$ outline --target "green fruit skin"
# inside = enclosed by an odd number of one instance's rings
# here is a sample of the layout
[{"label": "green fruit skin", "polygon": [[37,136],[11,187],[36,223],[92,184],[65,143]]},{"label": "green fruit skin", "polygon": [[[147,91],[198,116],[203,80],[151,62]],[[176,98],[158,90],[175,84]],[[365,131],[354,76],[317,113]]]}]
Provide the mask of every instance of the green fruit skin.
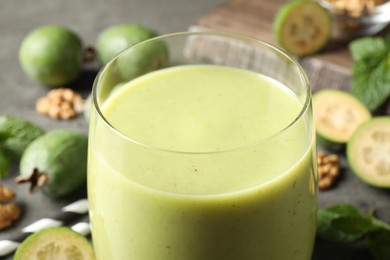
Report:
[{"label": "green fruit skin", "polygon": [[125,24],[115,25],[107,28],[99,34],[96,45],[96,49],[99,59],[102,64],[106,64],[110,60],[116,55],[125,49],[138,43],[151,38],[157,36],[157,33],[150,29],[146,27],[137,24],[131,23],[127,23]]},{"label": "green fruit skin", "polygon": [[26,177],[30,175],[36,167],[40,173],[44,173],[49,176],[49,180],[42,188],[44,193],[51,197],[62,197],[71,194],[82,186],[86,180],[88,139],[86,135],[69,129],[59,129],[47,133],[36,139],[28,146],[23,155],[20,162],[20,175]]},{"label": "green fruit skin", "polygon": [[50,25],[37,28],[29,33],[23,40],[19,52],[19,60],[22,68],[29,77],[42,84],[54,87],[64,85],[71,82],[76,79],[81,71],[83,55],[82,41],[75,33],[64,27],[55,25]]},{"label": "green fruit skin", "polygon": [[357,165],[357,159],[354,152],[355,150],[355,146],[359,144],[359,138],[361,133],[365,131],[367,127],[375,124],[379,126],[385,124],[390,125],[390,116],[377,116],[361,124],[358,128],[354,133],[351,138],[347,143],[346,152],[348,162],[353,172],[360,179],[366,183],[372,186],[382,188],[390,188],[390,181],[387,182],[383,181],[374,180],[368,176],[363,172],[361,170]]},{"label": "green fruit skin", "polygon": [[1,145],[6,155],[13,160],[18,162],[27,146],[34,140],[40,136],[44,134],[44,130],[38,126],[22,118],[17,117],[8,115],[0,116],[0,132],[3,132],[9,135],[9,136]]},{"label": "green fruit skin", "polygon": [[67,241],[71,245],[75,245],[83,250],[84,254],[84,260],[94,260],[95,258],[94,252],[91,243],[84,237],[80,234],[67,227],[50,227],[41,230],[28,236],[23,242],[17,249],[14,256],[14,260],[21,260],[36,259],[36,249],[50,241],[54,242],[62,239]]},{"label": "green fruit skin", "polygon": [[142,43],[129,50],[118,57],[117,64],[119,72],[123,81],[128,81],[147,73],[153,71],[163,68],[168,66],[169,62],[169,56],[168,49],[165,43],[161,41],[155,41],[155,42],[143,44]]}]

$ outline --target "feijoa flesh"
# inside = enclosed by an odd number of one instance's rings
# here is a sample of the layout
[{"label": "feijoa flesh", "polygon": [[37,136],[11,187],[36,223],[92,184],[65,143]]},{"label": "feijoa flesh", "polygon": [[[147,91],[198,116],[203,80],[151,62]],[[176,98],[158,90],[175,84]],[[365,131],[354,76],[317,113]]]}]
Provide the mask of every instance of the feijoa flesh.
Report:
[{"label": "feijoa flesh", "polygon": [[27,237],[19,247],[15,253],[14,260],[33,260],[37,259],[44,260],[52,260],[56,259],[67,260],[92,260],[96,258],[91,243],[84,237],[80,234],[67,227],[51,227],[49,228],[43,229]]},{"label": "feijoa flesh", "polygon": [[20,162],[20,176],[16,178],[18,183],[30,182],[32,191],[40,187],[44,193],[52,197],[60,197],[68,195],[76,191],[84,184],[86,179],[88,138],[85,134],[71,129],[60,129],[48,132],[33,141],[24,152]]},{"label": "feijoa flesh", "polygon": [[274,34],[276,39],[280,46],[293,55],[302,56],[310,55],[319,51],[324,47],[330,38],[332,25],[332,19],[328,11],[321,6],[317,1],[309,0],[293,0],[283,5],[277,13],[274,23]]},{"label": "feijoa flesh", "polygon": [[375,117],[360,125],[352,136],[347,145],[347,158],[351,168],[358,177],[366,183],[377,187],[390,188],[390,116],[381,116],[379,117]]},{"label": "feijoa flesh", "polygon": [[351,94],[342,90],[332,89],[324,89],[317,92],[313,95],[313,108],[315,128],[316,128],[317,141],[319,145],[326,149],[333,150],[339,150],[343,149],[348,141],[359,125],[371,118],[371,115],[368,109],[355,97]]},{"label": "feijoa flesh", "polygon": [[35,29],[26,35],[21,44],[19,52],[19,58],[21,66],[27,75],[36,81],[42,84],[55,87],[67,84],[76,79],[81,71],[83,55],[83,51],[82,42],[78,35],[66,27],[55,25],[47,25]]}]

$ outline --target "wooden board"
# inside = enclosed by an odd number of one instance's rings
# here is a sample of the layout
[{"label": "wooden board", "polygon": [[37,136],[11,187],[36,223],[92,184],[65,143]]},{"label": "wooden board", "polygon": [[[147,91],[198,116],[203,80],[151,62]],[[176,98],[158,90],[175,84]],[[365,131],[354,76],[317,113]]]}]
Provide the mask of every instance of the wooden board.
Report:
[{"label": "wooden board", "polygon": [[[209,13],[200,18],[197,22],[197,30],[210,29],[242,33],[250,35],[273,45],[277,46],[272,29],[274,19],[276,14],[279,9],[287,0],[228,0]],[[321,53],[299,60],[306,71],[314,89],[329,87],[343,89],[348,89],[350,84],[350,76],[352,64],[352,59],[347,48],[347,44],[342,42],[331,41]]]}]

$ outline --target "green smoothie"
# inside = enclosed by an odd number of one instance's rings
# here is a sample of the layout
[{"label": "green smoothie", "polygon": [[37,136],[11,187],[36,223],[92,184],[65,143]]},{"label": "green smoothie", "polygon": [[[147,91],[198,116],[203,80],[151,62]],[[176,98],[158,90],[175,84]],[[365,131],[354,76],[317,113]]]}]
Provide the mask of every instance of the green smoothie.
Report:
[{"label": "green smoothie", "polygon": [[88,190],[93,241],[98,259],[108,260],[310,260],[315,233],[316,197],[313,127],[311,121],[305,113],[299,117],[304,104],[293,92],[279,82],[257,73],[220,66],[204,65],[189,65],[170,68],[147,74],[124,85],[109,97],[101,107],[101,111],[107,121],[101,119],[96,112],[92,113],[90,138]]}]

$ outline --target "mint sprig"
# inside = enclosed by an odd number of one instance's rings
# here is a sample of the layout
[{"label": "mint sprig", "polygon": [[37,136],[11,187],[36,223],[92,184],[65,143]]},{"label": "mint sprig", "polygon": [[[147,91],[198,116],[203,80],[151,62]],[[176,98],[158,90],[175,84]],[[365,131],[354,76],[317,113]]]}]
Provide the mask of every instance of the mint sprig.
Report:
[{"label": "mint sprig", "polygon": [[372,254],[376,259],[381,260],[390,259],[390,230],[388,229],[379,229],[377,230],[369,233],[367,237],[368,237],[368,243],[370,250]]},{"label": "mint sprig", "polygon": [[5,154],[1,148],[0,149],[0,180],[7,176],[8,173],[10,169],[11,161]]},{"label": "mint sprig", "polygon": [[8,115],[0,116],[0,180],[5,177],[9,173],[10,167],[12,161],[17,162],[19,161],[24,151],[29,144],[44,133],[44,130],[38,126],[27,120],[19,117]]},{"label": "mint sprig", "polygon": [[2,144],[11,136],[9,132],[4,131],[0,131],[0,180],[7,176],[8,172],[9,172],[11,163],[11,159],[7,156],[2,147]]},{"label": "mint sprig", "polygon": [[349,49],[353,58],[354,62],[352,69],[351,88],[351,92],[360,100],[365,104],[370,111],[373,111],[380,107],[390,96],[390,37],[386,38],[380,37],[365,37],[352,41],[349,46]]},{"label": "mint sprig", "polygon": [[339,205],[335,205],[318,211],[317,224],[317,236],[325,240],[338,243],[350,243],[362,239],[366,239],[370,250],[373,256],[378,260],[390,260],[390,225],[376,218],[372,214],[365,216],[355,207],[348,204],[341,204]]},{"label": "mint sprig", "polygon": [[324,209],[318,211],[317,224],[317,235],[321,238],[325,240],[340,243],[346,243],[356,241],[362,237],[362,232],[349,232],[343,228],[339,228],[341,225],[336,221],[343,221],[346,219],[361,219],[361,214],[358,209],[350,205],[340,204]]}]

